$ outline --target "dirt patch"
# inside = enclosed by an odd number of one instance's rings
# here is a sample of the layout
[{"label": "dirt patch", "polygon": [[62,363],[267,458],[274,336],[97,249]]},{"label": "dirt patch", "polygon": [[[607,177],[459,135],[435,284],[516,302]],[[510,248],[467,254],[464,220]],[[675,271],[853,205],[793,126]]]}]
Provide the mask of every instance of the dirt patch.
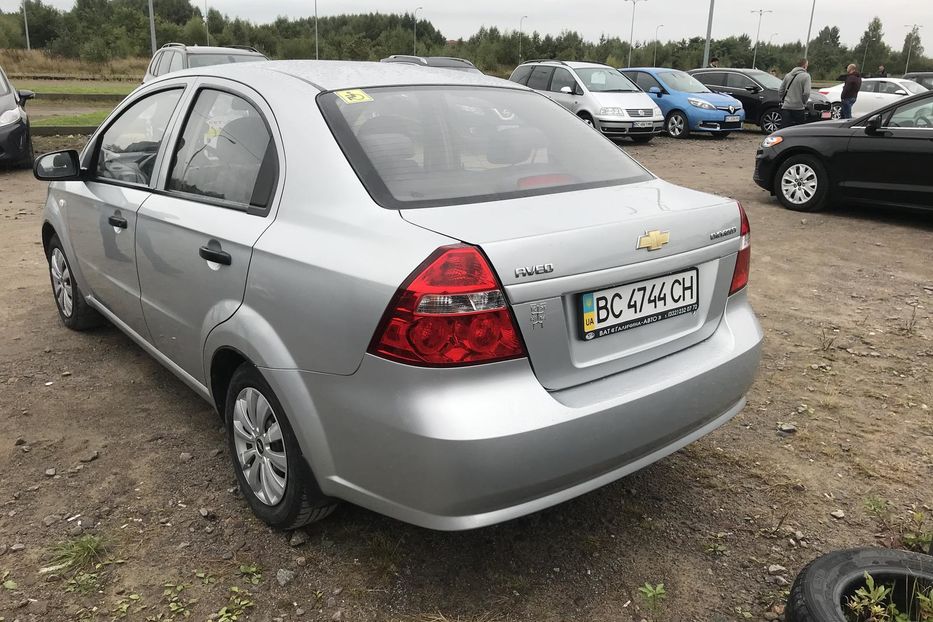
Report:
[{"label": "dirt patch", "polygon": [[[722,429],[664,461],[576,500],[510,523],[467,533],[441,533],[415,528],[348,505],[306,532],[306,542],[290,547],[288,534],[273,532],[253,518],[236,489],[217,414],[113,327],[78,335],[61,327],[51,297],[38,231],[45,188],[26,172],[0,172],[0,223],[4,240],[0,264],[0,513],[0,597],[0,620],[157,620],[206,619],[237,598],[251,620],[698,620],[768,619],[777,614],[794,573],[821,551],[850,546],[897,543],[902,523],[911,507],[929,513],[933,502],[933,321],[933,222],[928,214],[848,209],[805,217],[782,209],[750,181],[758,134],[718,140],[659,141],[625,149],[668,181],[741,199],[748,211],[753,232],[751,297],[766,333],[764,360],[745,411]],[[54,545],[86,535],[103,537],[102,565],[83,574],[38,571],[52,563]],[[654,611],[638,589],[646,583],[664,583],[667,595]],[[40,150],[69,146],[46,138]]]}]

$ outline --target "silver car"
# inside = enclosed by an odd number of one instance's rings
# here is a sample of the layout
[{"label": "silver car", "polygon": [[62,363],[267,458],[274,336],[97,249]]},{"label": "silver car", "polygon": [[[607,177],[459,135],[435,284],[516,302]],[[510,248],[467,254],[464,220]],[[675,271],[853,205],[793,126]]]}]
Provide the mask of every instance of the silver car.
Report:
[{"label": "silver car", "polygon": [[41,233],[59,313],[67,328],[83,330],[105,319],[118,327],[215,407],[225,420],[233,466],[244,497],[257,515],[277,528],[293,528],[328,515],[339,498],[417,525],[446,531],[481,527],[530,513],[595,489],[664,457],[722,425],[742,409],[759,360],[762,333],[746,296],[750,251],[748,219],[735,201],[671,185],[655,177],[608,140],[543,96],[506,80],[405,64],[287,61],[210,67],[174,73],[141,86],[115,110],[82,151],[49,153],[36,161],[36,177],[51,181]]}]

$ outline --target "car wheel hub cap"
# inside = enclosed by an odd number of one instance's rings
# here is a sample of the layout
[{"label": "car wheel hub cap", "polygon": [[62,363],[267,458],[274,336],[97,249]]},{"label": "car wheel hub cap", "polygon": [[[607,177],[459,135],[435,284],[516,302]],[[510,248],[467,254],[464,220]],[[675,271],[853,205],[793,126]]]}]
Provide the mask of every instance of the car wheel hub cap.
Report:
[{"label": "car wheel hub cap", "polygon": [[795,164],[788,168],[782,177],[781,186],[783,196],[789,201],[794,204],[803,204],[812,199],[816,192],[818,185],[816,173],[810,166],[803,164]]},{"label": "car wheel hub cap", "polygon": [[287,485],[288,469],[286,452],[283,435],[275,413],[268,401],[257,388],[247,387],[240,391],[236,399],[233,416],[233,432],[237,463],[248,485],[258,500],[266,505],[274,506],[282,500]]},{"label": "car wheel hub cap", "polygon": [[73,310],[73,283],[69,268],[63,254],[60,249],[56,248],[52,252],[50,260],[50,269],[53,286],[53,291],[60,310],[65,317],[71,317]]},{"label": "car wheel hub cap", "polygon": [[678,136],[683,132],[684,122],[682,118],[678,116],[673,116],[669,124],[669,130],[672,135]]}]

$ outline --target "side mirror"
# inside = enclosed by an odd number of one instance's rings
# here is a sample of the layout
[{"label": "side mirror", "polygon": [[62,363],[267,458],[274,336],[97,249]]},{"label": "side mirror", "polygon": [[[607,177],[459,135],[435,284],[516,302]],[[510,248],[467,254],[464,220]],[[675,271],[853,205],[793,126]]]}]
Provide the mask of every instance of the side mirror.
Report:
[{"label": "side mirror", "polygon": [[649,93],[654,94],[656,97],[661,98],[663,94],[663,93],[659,87],[654,86],[649,88]]},{"label": "side mirror", "polygon": [[894,94],[900,96],[907,96],[908,94],[906,90],[902,89],[897,89]]},{"label": "side mirror", "polygon": [[745,90],[752,94],[758,93],[761,91],[760,87],[759,87],[755,85],[751,85],[746,87],[745,86]]},{"label": "side mirror", "polygon": [[44,181],[65,181],[80,180],[82,176],[78,152],[74,150],[66,150],[46,154],[37,158],[34,165],[34,176],[38,179]]},{"label": "side mirror", "polygon": [[21,106],[25,106],[26,101],[34,99],[36,95],[33,91],[24,89],[17,91],[17,95]]},{"label": "side mirror", "polygon": [[574,92],[574,90],[572,87],[568,86],[563,86],[565,87],[561,87],[560,92],[566,94],[571,94],[571,96]]},{"label": "side mirror", "polygon": [[865,129],[865,133],[871,135],[878,133],[882,126],[882,120],[880,115],[875,115],[867,121]]}]

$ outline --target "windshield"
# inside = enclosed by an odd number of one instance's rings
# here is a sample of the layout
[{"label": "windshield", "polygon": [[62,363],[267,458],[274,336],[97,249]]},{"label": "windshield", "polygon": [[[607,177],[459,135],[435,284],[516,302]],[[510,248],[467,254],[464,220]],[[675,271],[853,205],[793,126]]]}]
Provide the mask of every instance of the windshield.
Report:
[{"label": "windshield", "polygon": [[5,75],[1,69],[0,72],[0,95],[7,95],[10,91],[10,87]]},{"label": "windshield", "polygon": [[900,82],[901,85],[908,90],[911,94],[918,94],[927,92],[927,89],[919,84],[911,80],[905,80]]},{"label": "windshield", "polygon": [[690,93],[707,93],[711,92],[707,87],[687,73],[680,71],[667,71],[658,73],[659,76],[672,90]]},{"label": "windshield", "polygon": [[639,88],[627,78],[618,71],[609,67],[595,67],[591,68],[575,68],[574,70],[588,90],[595,92],[640,92]]},{"label": "windshield", "polygon": [[326,119],[351,164],[374,200],[385,208],[397,209],[462,204],[625,184],[653,178],[618,147],[540,94],[522,90],[484,87],[418,86],[362,89],[323,93],[317,99]]},{"label": "windshield", "polygon": [[236,54],[213,53],[209,54],[189,54],[188,58],[189,68],[203,67],[211,65],[236,63],[253,62],[267,60],[265,57],[254,54]]},{"label": "windshield", "polygon": [[782,84],[782,80],[768,73],[757,70],[750,70],[746,72],[748,76],[759,82],[763,86],[766,88],[775,89],[780,89]]}]

